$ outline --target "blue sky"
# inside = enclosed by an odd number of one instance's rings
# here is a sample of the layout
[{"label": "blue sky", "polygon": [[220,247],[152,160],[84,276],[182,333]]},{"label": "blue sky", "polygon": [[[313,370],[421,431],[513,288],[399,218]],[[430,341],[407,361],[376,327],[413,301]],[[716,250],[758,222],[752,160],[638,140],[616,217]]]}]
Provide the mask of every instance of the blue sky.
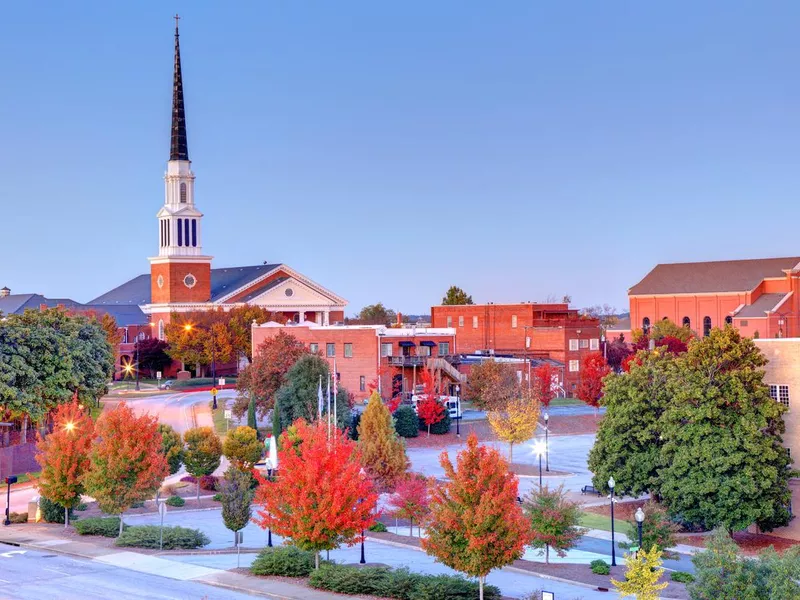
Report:
[{"label": "blue sky", "polygon": [[190,152],[197,179],[197,204],[204,213],[204,248],[218,267],[282,261],[349,299],[351,312],[377,300],[403,312],[426,312],[452,283],[462,286],[479,302],[537,300],[569,293],[578,306],[607,302],[625,309],[626,291],[656,263],[800,254],[794,219],[800,187],[800,35],[800,2],[537,2],[509,0],[501,3],[439,0],[432,2],[138,2],[20,2],[4,5],[0,34],[0,204],[3,210],[3,255],[0,282],[13,290],[86,301],[149,268],[146,258],[157,252],[156,213],[163,201],[163,174],[168,152],[173,38],[171,14],[179,11]]}]

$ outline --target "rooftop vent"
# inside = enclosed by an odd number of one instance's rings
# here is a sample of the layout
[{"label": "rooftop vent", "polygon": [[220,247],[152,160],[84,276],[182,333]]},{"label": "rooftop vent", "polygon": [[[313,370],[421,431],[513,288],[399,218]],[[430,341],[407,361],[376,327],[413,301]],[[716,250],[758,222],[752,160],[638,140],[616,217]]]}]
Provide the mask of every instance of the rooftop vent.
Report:
[{"label": "rooftop vent", "polygon": [[0,289],[0,297],[6,297],[10,296],[11,291],[8,287],[4,287]]}]

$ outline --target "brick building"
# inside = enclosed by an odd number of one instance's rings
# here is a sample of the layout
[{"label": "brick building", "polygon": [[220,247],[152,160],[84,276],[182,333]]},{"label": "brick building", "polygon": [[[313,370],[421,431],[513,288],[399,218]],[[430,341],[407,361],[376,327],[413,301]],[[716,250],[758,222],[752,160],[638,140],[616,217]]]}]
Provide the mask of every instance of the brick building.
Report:
[{"label": "brick building", "polygon": [[632,327],[646,329],[656,320],[668,319],[688,327],[700,335],[707,335],[711,328],[733,324],[744,336],[766,338],[800,336],[800,257],[667,264],[659,264],[628,291]]},{"label": "brick building", "polygon": [[565,391],[570,394],[580,379],[580,363],[584,355],[592,351],[600,351],[600,320],[581,316],[576,309],[571,309],[565,303],[530,303],[514,304],[448,305],[432,306],[431,311],[432,327],[453,327],[457,333],[459,351],[463,353],[482,353],[558,361],[565,365],[564,382]]},{"label": "brick building", "polygon": [[300,341],[313,352],[325,357],[333,371],[334,364],[341,384],[349,391],[357,403],[369,398],[371,385],[377,387],[385,399],[399,393],[410,393],[419,382],[419,369],[426,368],[434,372],[437,383],[441,383],[441,389],[446,392],[450,386],[460,383],[461,377],[455,365],[458,360],[456,344],[456,331],[452,328],[392,328],[370,325],[328,326],[307,322],[284,324],[271,322],[262,324],[253,324],[252,339],[254,353],[262,342],[275,336],[280,330],[288,333]]}]

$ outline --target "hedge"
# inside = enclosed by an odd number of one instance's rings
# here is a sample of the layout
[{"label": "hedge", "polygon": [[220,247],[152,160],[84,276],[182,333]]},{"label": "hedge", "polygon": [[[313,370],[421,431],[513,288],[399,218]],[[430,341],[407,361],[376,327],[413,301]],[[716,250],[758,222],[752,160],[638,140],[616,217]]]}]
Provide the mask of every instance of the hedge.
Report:
[{"label": "hedge", "polygon": [[[104,518],[96,517],[91,517],[76,522],[74,526],[78,534],[83,535],[94,535],[108,537],[117,537],[119,533],[120,521],[120,517],[108,517]],[[123,523],[123,530],[129,527]]]},{"label": "hedge", "polygon": [[254,575],[271,576],[306,577],[315,569],[315,556],[313,552],[305,551],[293,546],[266,548],[262,550],[251,565],[250,570]]},{"label": "hedge", "polygon": [[[439,435],[449,433],[451,426],[451,419],[448,408],[445,408],[444,418],[440,421],[432,425],[429,433]],[[419,430],[423,430],[427,432],[427,427],[422,420],[419,420]]]},{"label": "hedge", "polygon": [[402,405],[397,408],[394,414],[395,424],[395,428],[398,435],[405,438],[418,437],[420,428],[419,419],[412,406]]},{"label": "hedge", "polygon": [[[45,522],[52,523],[59,523],[63,525],[64,521],[65,512],[63,507],[44,497],[40,497],[39,502],[39,506],[41,517]],[[69,509],[69,516],[70,522],[76,519],[73,514],[73,509]]]},{"label": "hedge", "polygon": [[592,573],[600,575],[610,575],[610,567],[604,560],[600,559],[596,559],[591,562],[590,566]]},{"label": "hedge", "polygon": [[181,497],[176,495],[168,498],[165,502],[168,506],[177,507],[181,507],[185,505],[185,500]]},{"label": "hedge", "polygon": [[[176,526],[163,528],[163,549],[195,549],[207,545],[210,541],[208,537],[198,530]],[[146,548],[159,548],[160,530],[159,526],[151,526],[134,526],[127,528],[115,543],[119,546]]]}]

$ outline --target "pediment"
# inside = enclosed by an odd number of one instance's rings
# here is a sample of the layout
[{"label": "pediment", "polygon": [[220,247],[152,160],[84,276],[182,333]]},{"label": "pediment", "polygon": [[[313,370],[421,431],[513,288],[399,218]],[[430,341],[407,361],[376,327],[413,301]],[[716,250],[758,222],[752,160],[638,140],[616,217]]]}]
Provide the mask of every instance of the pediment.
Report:
[{"label": "pediment", "polygon": [[289,277],[276,283],[259,295],[247,300],[248,304],[268,307],[316,307],[325,308],[336,304],[333,300],[293,277]]}]

